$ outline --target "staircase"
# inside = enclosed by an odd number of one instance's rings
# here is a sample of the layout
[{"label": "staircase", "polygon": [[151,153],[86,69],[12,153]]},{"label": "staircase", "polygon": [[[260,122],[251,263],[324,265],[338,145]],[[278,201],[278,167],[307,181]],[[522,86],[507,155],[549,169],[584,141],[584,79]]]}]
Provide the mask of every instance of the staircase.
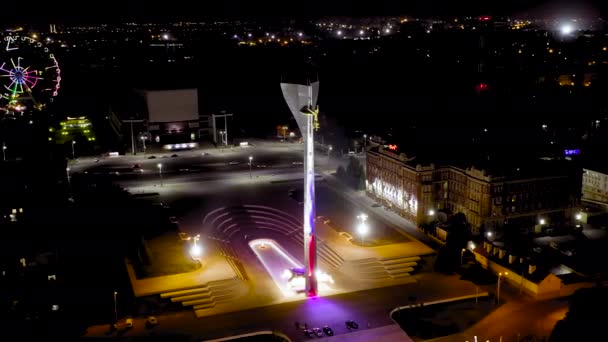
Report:
[{"label": "staircase", "polygon": [[418,266],[418,262],[422,259],[418,256],[412,257],[403,257],[381,258],[371,258],[352,261],[349,262],[349,266],[356,275],[358,279],[365,280],[383,280],[403,278],[411,276]]},{"label": "staircase", "polygon": [[160,294],[161,298],[169,299],[175,303],[182,303],[183,306],[191,306],[197,315],[203,314],[206,309],[214,308],[217,304],[225,303],[236,300],[241,297],[245,296],[249,291],[247,283],[239,278],[213,281],[201,286]]}]

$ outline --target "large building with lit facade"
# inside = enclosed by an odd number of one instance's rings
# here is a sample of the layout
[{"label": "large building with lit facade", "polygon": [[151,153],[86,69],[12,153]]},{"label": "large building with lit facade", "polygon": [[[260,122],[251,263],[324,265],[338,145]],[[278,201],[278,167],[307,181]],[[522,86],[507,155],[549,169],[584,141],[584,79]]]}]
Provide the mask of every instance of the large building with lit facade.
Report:
[{"label": "large building with lit facade", "polygon": [[488,229],[500,229],[507,223],[530,229],[541,222],[545,225],[557,225],[571,220],[574,211],[580,204],[580,172],[561,162],[540,160],[531,164],[513,165],[507,167],[482,169],[473,167],[464,167],[421,162],[416,158],[398,152],[396,145],[381,145],[368,149],[366,165],[367,171],[366,190],[369,195],[404,217],[421,224],[430,220],[429,216],[441,209],[454,213],[461,212],[465,214],[475,233],[481,228]]},{"label": "large building with lit facade", "polygon": [[607,172],[601,168],[594,167],[594,169],[584,168],[582,178],[582,199],[585,201],[601,205],[608,208],[608,172]]}]

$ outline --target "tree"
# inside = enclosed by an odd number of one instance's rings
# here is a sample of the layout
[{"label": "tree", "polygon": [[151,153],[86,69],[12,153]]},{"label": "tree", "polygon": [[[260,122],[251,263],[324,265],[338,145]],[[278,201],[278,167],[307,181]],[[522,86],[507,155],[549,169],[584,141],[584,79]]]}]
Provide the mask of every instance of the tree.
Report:
[{"label": "tree", "polygon": [[557,322],[549,338],[549,342],[584,341],[608,341],[608,331],[605,326],[608,321],[608,312],[606,308],[608,305],[608,288],[603,286],[598,286],[591,288],[578,289],[571,298],[570,303],[570,308],[565,318]]}]

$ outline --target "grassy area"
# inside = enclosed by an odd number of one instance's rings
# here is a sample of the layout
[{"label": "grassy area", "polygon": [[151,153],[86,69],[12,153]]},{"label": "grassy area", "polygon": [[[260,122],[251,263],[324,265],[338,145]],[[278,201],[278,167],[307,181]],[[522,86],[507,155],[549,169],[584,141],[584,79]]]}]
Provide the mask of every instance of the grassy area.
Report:
[{"label": "grassy area", "polygon": [[[328,225],[337,232],[346,232],[353,237],[352,244],[370,247],[375,246],[379,246],[410,241],[407,237],[394,228],[376,219],[371,215],[374,210],[382,210],[382,208],[359,208],[355,207],[330,189],[324,188],[319,188],[316,193],[317,209],[317,215],[323,216],[329,220]],[[369,231],[363,240],[361,239],[356,228],[359,223],[357,216],[362,213],[368,214],[367,223],[369,227]]]},{"label": "grassy area", "polygon": [[492,298],[482,298],[476,303],[474,299],[470,300],[405,309],[394,313],[392,317],[409,336],[416,341],[418,341],[456,334],[464,331],[479,321],[490,313],[495,308]]},{"label": "grassy area", "polygon": [[180,240],[174,231],[165,233],[146,241],[147,252],[150,263],[143,265],[139,265],[136,269],[138,279],[163,276],[181,273],[185,273],[195,271],[201,267],[200,262],[192,259],[188,252],[189,244],[185,241]]}]

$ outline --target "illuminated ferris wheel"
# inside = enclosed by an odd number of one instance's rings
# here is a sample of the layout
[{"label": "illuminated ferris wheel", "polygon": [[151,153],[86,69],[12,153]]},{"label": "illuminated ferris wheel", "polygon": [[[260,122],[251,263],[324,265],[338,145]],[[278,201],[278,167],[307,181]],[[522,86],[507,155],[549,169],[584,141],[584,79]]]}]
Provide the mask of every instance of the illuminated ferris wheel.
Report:
[{"label": "illuminated ferris wheel", "polygon": [[55,57],[44,43],[28,36],[10,35],[2,38],[0,48],[0,107],[7,113],[21,112],[35,110],[41,110],[57,96],[60,88],[61,78],[61,71]]}]

